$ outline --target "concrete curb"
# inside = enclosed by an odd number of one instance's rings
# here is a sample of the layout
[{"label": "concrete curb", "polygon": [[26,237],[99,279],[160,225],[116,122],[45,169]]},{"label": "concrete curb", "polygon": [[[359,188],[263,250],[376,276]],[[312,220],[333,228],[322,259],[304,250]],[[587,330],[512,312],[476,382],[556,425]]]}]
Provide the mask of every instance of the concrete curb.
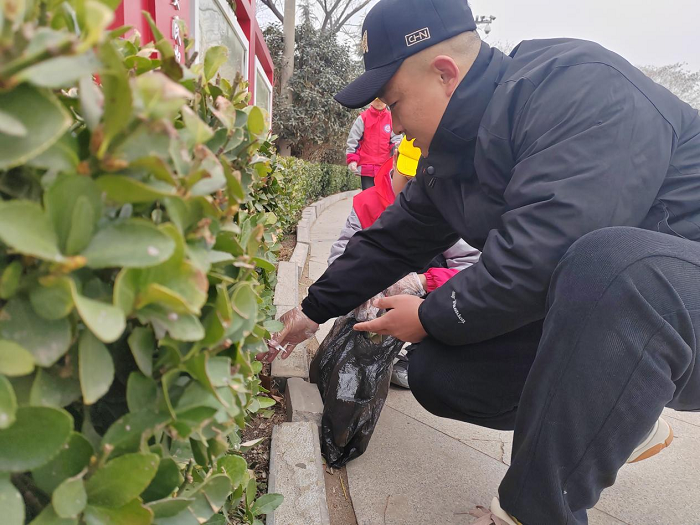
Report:
[{"label": "concrete curb", "polygon": [[330,521],[327,503],[318,431],[314,423],[308,422],[294,422],[278,425],[273,428],[270,455],[270,467],[268,493],[281,493],[284,497],[284,501],[277,509],[267,515],[267,525],[330,525]]},{"label": "concrete curb", "polygon": [[[281,506],[267,516],[267,525],[330,525],[319,437],[323,403],[317,386],[308,382],[309,370],[307,345],[303,343],[296,347],[288,359],[273,361],[271,368],[272,384],[280,390],[284,391],[287,409],[287,422],[273,428],[271,447],[268,493],[282,493],[285,499]],[[311,241],[310,234],[312,225],[329,206],[357,194],[359,189],[326,197],[303,210],[301,219],[297,226],[297,243],[289,262],[279,262],[278,277],[273,303],[277,309],[277,318],[298,305],[299,280],[309,257]],[[332,327],[332,321],[323,326],[324,333]]]},{"label": "concrete curb", "polygon": [[[299,305],[299,281],[309,255],[311,241],[310,236],[311,227],[325,209],[329,206],[356,194],[358,190],[354,190],[329,196],[309,206],[302,211],[302,217],[297,226],[297,243],[289,262],[280,262],[278,266],[278,274],[273,303],[277,309],[277,318]],[[309,364],[307,348],[305,344],[299,344],[287,360],[276,359],[272,364],[271,373],[273,384],[282,391],[286,388],[287,378],[299,378],[307,380],[309,376]],[[314,267],[314,275],[319,272]]]}]

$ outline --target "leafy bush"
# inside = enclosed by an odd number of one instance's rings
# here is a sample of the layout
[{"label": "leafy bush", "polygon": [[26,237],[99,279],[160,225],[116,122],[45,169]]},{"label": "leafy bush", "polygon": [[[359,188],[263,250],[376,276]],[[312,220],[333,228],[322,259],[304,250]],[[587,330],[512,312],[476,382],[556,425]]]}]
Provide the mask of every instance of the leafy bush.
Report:
[{"label": "leafy bush", "polygon": [[58,523],[173,524],[226,523],[221,508],[236,520],[253,524],[282,501],[279,495],[256,496],[257,481],[241,455],[253,443],[241,443],[240,433],[250,415],[273,405],[257,376],[262,366],[253,357],[266,346],[262,340],[281,325],[270,319],[278,217],[256,201],[256,188],[271,187],[269,148],[262,110],[249,106],[245,83],[216,78],[227,51],[223,47],[209,49],[201,64],[188,68],[177,63],[170,45],[151,22],[156,44],[141,46],[137,35],[124,40],[125,28],[106,33],[117,0],[11,0],[0,3],[0,387],[0,497],[5,525]]},{"label": "leafy bush", "polygon": [[[359,112],[345,108],[333,100],[333,96],[362,72],[361,62],[355,59],[350,47],[339,42],[337,36],[313,27],[311,20],[307,17],[296,27],[294,69],[289,85],[292,95],[291,105],[279,93],[279,75],[276,81],[275,92],[277,96],[274,114],[273,131],[281,137],[290,141],[293,155],[307,160],[345,163],[345,142],[351,126]],[[283,33],[280,25],[271,25],[263,32],[275,65],[280,71],[283,63]]]},{"label": "leafy bush", "polygon": [[259,205],[258,211],[266,211],[273,212],[278,218],[278,225],[285,234],[291,231],[296,224],[304,207],[311,203],[329,195],[359,188],[360,184],[359,177],[351,172],[344,166],[329,164],[307,162],[303,160],[291,157],[274,157],[273,162],[273,171],[270,176],[263,181],[256,205]]}]

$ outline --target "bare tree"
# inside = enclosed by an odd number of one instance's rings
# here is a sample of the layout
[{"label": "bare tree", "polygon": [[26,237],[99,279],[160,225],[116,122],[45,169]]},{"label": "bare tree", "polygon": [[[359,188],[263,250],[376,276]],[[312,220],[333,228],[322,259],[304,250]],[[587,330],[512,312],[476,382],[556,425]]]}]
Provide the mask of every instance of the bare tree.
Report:
[{"label": "bare tree", "polygon": [[[369,5],[372,0],[312,0],[315,13],[313,13],[318,21],[320,30],[332,34],[337,34],[348,28],[352,23],[353,18]],[[261,0],[262,4],[268,8],[281,23],[284,23],[285,16],[281,5],[284,0]]]},{"label": "bare tree", "polygon": [[653,80],[662,85],[668,89],[681,99],[697,109],[700,109],[700,71],[694,72],[687,70],[685,64],[681,63],[677,63],[663,66],[643,66],[639,68]]}]

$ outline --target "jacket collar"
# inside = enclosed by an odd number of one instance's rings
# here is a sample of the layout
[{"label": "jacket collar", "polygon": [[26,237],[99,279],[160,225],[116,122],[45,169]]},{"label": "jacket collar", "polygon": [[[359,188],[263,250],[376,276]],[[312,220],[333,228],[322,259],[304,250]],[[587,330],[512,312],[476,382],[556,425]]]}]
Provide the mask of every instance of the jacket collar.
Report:
[{"label": "jacket collar", "polygon": [[476,139],[482,118],[506,67],[511,59],[500,51],[482,42],[480,50],[475,61],[467,74],[455,91],[447,107],[430,146],[429,157],[422,159],[422,171],[431,176],[443,178],[474,170],[473,164]]}]

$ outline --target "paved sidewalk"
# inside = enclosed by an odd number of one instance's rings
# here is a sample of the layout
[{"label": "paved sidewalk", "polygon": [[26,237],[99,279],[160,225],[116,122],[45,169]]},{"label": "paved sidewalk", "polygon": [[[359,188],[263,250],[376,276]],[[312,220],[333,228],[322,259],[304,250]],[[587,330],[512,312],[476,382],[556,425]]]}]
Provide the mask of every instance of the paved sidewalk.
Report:
[{"label": "paved sidewalk", "polygon": [[[467,514],[475,505],[488,505],[494,495],[510,461],[512,433],[495,431],[434,416],[423,409],[408,390],[392,388],[366,454],[348,464],[349,490],[359,525],[470,524],[474,519]],[[668,410],[666,414],[676,437],[671,447],[654,458],[622,468],[614,486],[604,492],[596,508],[589,512],[590,525],[641,525],[700,524],[700,413],[680,413]],[[351,207],[349,198],[329,207],[312,227],[309,272],[312,281],[324,272],[330,247],[337,238]],[[322,328],[329,330],[332,322]]]}]

